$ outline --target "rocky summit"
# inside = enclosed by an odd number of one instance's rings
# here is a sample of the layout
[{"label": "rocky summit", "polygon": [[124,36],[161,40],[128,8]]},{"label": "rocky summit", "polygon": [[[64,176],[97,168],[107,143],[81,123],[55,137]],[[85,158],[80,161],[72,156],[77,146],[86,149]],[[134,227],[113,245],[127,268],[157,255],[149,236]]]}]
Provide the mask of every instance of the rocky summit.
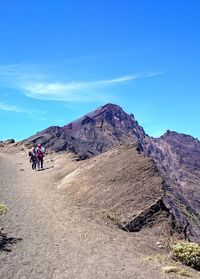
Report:
[{"label": "rocky summit", "polygon": [[164,194],[161,199],[163,204],[171,214],[171,226],[172,232],[177,232],[183,237],[190,240],[195,240],[199,242],[200,236],[200,142],[191,136],[169,131],[159,138],[153,138],[145,134],[144,130],[135,119],[134,115],[125,113],[119,106],[112,104],[107,104],[68,124],[63,127],[55,126],[50,127],[38,133],[23,141],[28,146],[41,143],[50,151],[70,151],[74,153],[81,159],[86,159],[101,154],[117,145],[124,144],[137,144],[137,151],[154,161],[159,172],[163,178]]},{"label": "rocky summit", "polygon": [[26,143],[31,144],[43,143],[47,149],[54,151],[71,151],[77,154],[80,158],[85,159],[101,153],[120,143],[134,143],[145,137],[145,134],[143,129],[137,122],[132,114],[129,115],[124,112],[118,105],[108,104],[88,114],[64,126],[65,127],[53,126],[48,128],[25,140]]}]

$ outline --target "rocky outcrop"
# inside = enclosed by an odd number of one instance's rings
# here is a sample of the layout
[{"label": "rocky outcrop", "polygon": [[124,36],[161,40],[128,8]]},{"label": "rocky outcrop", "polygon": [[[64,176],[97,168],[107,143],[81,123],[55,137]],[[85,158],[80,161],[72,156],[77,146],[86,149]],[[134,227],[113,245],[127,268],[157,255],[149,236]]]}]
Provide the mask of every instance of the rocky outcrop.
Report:
[{"label": "rocky outcrop", "polygon": [[144,153],[155,161],[157,166],[165,180],[165,186],[166,194],[165,203],[171,210],[174,216],[176,222],[177,230],[184,230],[185,236],[191,240],[195,240],[200,239],[200,165],[200,142],[191,136],[169,131],[167,131],[164,135],[157,139],[146,137],[142,144]]},{"label": "rocky outcrop", "polygon": [[6,139],[8,140],[0,141],[1,144],[10,144],[15,143],[15,140],[13,139]]},{"label": "rocky outcrop", "polygon": [[170,233],[172,226],[169,226],[173,220],[168,210],[165,206],[162,200],[165,195],[164,182],[154,162],[142,154],[139,154],[137,145],[122,145],[115,147],[108,151],[100,155],[86,161],[77,169],[71,173],[67,174],[62,180],[60,186],[67,194],[70,199],[88,208],[90,212],[94,211],[100,213],[114,222],[121,228],[127,231],[138,231],[144,228],[151,228],[157,235]]},{"label": "rocky outcrop", "polygon": [[6,139],[8,140],[0,141],[0,147],[4,147],[10,145],[10,144],[14,144],[15,142],[15,140],[13,139]]},{"label": "rocky outcrop", "polygon": [[[173,218],[173,229],[185,235],[187,239],[199,241],[200,237],[200,142],[191,136],[169,131],[159,138],[153,138],[146,135],[143,129],[135,119],[133,115],[125,113],[118,105],[108,104],[62,127],[56,126],[50,127],[23,141],[28,147],[32,144],[42,143],[48,150],[57,151],[70,151],[78,155],[79,159],[86,159],[105,152],[115,146],[121,144],[137,144],[137,150],[153,160],[156,164],[157,168],[164,180],[163,186],[165,191],[161,204],[165,206]],[[144,220],[149,213],[145,211],[142,214]],[[129,227],[133,227],[135,221],[131,219]],[[140,217],[137,222],[141,223]]]},{"label": "rocky outcrop", "polygon": [[118,226],[122,229],[126,231],[133,232],[137,232],[141,230],[142,228],[147,227],[151,227],[157,224],[158,223],[162,223],[163,221],[171,218],[171,220],[169,223],[168,229],[173,233],[173,215],[171,215],[168,209],[163,201],[163,197],[158,200],[152,204],[149,204],[148,208],[146,208],[137,215],[132,218],[133,219],[127,222],[119,223]]},{"label": "rocky outcrop", "polygon": [[99,108],[93,112],[89,113],[83,117],[76,120],[63,127],[54,126],[46,129],[29,138],[24,141],[27,144],[33,144],[42,143],[47,149],[55,151],[71,151],[79,155],[82,160],[102,153],[114,146],[123,143],[125,144],[130,143],[134,143],[145,136],[144,130],[137,122],[132,114],[129,115],[124,112],[118,105],[108,104]]}]

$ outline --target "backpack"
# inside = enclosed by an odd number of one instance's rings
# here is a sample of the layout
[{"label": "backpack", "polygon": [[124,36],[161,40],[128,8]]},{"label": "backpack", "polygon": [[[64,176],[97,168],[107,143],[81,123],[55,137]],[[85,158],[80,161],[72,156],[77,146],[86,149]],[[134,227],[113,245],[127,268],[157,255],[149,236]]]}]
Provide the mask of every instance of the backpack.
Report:
[{"label": "backpack", "polygon": [[29,157],[37,156],[36,155],[36,150],[35,149],[28,152]]},{"label": "backpack", "polygon": [[44,155],[44,150],[41,148],[37,148],[37,157],[42,158]]}]

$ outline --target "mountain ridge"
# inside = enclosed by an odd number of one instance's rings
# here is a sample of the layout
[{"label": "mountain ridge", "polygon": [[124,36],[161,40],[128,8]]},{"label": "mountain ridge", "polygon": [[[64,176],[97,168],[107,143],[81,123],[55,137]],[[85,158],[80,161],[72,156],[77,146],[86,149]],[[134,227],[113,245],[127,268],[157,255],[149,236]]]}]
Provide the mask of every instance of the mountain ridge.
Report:
[{"label": "mountain ridge", "polygon": [[166,206],[174,217],[174,229],[183,233],[185,238],[192,240],[196,240],[200,239],[200,202],[198,197],[200,196],[200,142],[191,136],[167,130],[165,134],[158,138],[154,138],[147,135],[144,130],[135,119],[134,115],[125,113],[122,108],[117,105],[111,104],[107,104],[62,127],[54,126],[48,128],[23,141],[27,146],[34,145],[40,142],[50,151],[69,151],[74,153],[81,159],[86,159],[101,154],[119,144],[137,144],[139,152],[152,159],[155,163],[165,182],[165,188],[166,194],[163,200]]},{"label": "mountain ridge", "polygon": [[41,142],[51,151],[71,151],[79,155],[81,159],[85,159],[95,155],[97,155],[120,143],[135,143],[139,138],[143,138],[145,134],[143,129],[137,122],[132,114],[126,114],[118,105],[108,104],[93,111],[62,127],[56,126],[52,126],[38,133],[23,141],[22,142],[33,144]]}]

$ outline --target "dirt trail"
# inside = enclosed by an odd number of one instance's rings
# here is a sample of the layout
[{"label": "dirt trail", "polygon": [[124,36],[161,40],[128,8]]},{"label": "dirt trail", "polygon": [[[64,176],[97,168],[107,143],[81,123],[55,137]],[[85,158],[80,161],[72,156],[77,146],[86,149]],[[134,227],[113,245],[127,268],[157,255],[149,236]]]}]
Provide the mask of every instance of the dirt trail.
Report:
[{"label": "dirt trail", "polygon": [[[89,219],[80,207],[73,205],[62,192],[58,191],[55,184],[54,175],[56,168],[51,168],[52,164],[50,161],[47,170],[39,172],[33,172],[30,168],[27,158],[18,155],[0,154],[0,201],[5,203],[9,208],[8,213],[0,217],[1,222],[0,226],[4,228],[4,233],[6,233],[8,238],[13,237],[16,243],[4,249],[0,251],[0,278],[9,279],[13,278],[20,279],[46,279],[67,278],[71,279],[110,278],[116,279],[129,278],[151,278],[158,279],[166,278],[163,273],[150,266],[142,266],[145,255],[141,250],[142,241],[135,235],[131,235],[117,229],[109,227],[99,221]],[[167,278],[178,278],[170,274]],[[7,248],[11,248],[11,252],[6,251]]]}]

